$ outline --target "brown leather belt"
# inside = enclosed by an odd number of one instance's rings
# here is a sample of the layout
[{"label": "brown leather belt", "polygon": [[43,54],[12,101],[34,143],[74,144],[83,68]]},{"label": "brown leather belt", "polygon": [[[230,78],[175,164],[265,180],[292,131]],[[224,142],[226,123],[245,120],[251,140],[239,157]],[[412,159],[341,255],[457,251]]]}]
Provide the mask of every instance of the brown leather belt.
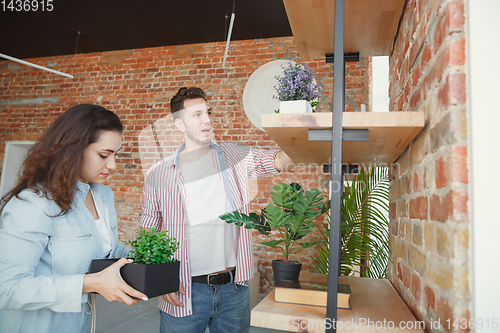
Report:
[{"label": "brown leather belt", "polygon": [[210,286],[219,285],[230,283],[234,281],[235,269],[231,269],[233,270],[217,274],[210,274],[192,277],[192,281],[198,283],[206,284]]}]

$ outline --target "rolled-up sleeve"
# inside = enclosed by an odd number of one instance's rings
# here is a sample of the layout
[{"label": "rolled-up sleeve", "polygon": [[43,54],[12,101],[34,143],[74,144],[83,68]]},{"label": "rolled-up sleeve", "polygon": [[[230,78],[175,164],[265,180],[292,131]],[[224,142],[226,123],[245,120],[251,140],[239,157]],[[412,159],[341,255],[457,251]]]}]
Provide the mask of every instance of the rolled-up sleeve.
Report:
[{"label": "rolled-up sleeve", "polygon": [[275,174],[279,172],[276,168],[275,163],[275,158],[279,151],[280,150],[265,150],[261,149],[251,148],[249,155],[251,164],[249,166],[249,177],[263,177],[269,174]]},{"label": "rolled-up sleeve", "polygon": [[158,203],[159,199],[155,192],[157,189],[155,185],[155,181],[154,168],[148,172],[145,180],[143,188],[143,202],[140,223],[140,228],[149,228],[154,227],[157,232],[161,231],[163,221],[160,206]]},{"label": "rolled-up sleeve", "polygon": [[2,224],[0,228],[0,309],[21,310],[35,310],[43,308],[48,308],[56,312],[81,312],[81,304],[84,274],[80,274],[57,276],[59,275],[38,275],[37,270],[41,264],[50,265],[48,262],[42,263],[41,259],[48,246],[51,233],[51,221],[44,211],[43,199],[33,195],[25,197],[23,201],[14,197],[4,208],[2,214]]}]

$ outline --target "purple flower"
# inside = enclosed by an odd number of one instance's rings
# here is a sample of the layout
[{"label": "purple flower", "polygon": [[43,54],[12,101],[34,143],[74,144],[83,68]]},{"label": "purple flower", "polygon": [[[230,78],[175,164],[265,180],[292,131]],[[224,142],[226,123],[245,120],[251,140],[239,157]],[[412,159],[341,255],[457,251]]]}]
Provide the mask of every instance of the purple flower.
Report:
[{"label": "purple flower", "polygon": [[286,64],[288,66],[282,66],[284,72],[282,76],[276,76],[278,83],[275,87],[277,94],[272,97],[281,101],[304,100],[311,101],[320,97],[321,95],[319,91],[320,86],[319,83],[315,82],[315,75],[308,65],[297,61]]}]

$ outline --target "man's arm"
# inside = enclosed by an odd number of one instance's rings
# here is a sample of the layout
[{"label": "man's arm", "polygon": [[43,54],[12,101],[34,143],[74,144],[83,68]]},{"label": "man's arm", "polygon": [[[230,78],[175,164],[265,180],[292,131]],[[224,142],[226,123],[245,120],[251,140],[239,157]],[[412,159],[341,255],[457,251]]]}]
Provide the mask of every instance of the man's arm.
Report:
[{"label": "man's arm", "polygon": [[229,150],[229,154],[233,153],[246,162],[249,177],[263,177],[270,174],[274,174],[278,172],[294,170],[295,164],[284,151],[270,150],[246,147],[239,147],[235,145],[230,145],[227,147],[235,150]]},{"label": "man's arm", "polygon": [[140,220],[140,228],[149,228],[154,227],[157,232],[161,231],[163,222],[160,207],[159,207],[157,195],[155,189],[154,176],[149,172],[144,182],[143,191],[143,202],[141,215]]},{"label": "man's arm", "polygon": [[275,165],[276,169],[280,172],[287,171],[293,171],[296,165],[284,151],[280,151],[275,157]]}]

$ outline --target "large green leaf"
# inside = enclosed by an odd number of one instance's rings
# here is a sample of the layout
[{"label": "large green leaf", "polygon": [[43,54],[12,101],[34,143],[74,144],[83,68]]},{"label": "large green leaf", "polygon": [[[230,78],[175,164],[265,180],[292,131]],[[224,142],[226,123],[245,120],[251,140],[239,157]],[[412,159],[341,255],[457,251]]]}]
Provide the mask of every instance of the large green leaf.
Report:
[{"label": "large green leaf", "polygon": [[269,205],[265,207],[266,216],[267,220],[271,228],[277,229],[283,227],[288,227],[289,223],[289,219],[286,212],[284,211],[280,208],[273,205]]},{"label": "large green leaf", "polygon": [[253,220],[251,216],[244,214],[237,212],[239,211],[236,211],[232,212],[225,213],[219,216],[219,218],[223,220],[227,223],[233,223],[239,226],[251,225],[253,224]]},{"label": "large green leaf", "polygon": [[324,206],[323,199],[324,198],[319,189],[313,189],[315,190],[306,191],[303,196],[299,196],[295,202],[293,208],[295,212],[300,215],[304,215],[309,218],[313,218],[321,214]]},{"label": "large green leaf", "polygon": [[273,248],[277,248],[279,244],[280,244],[284,241],[282,240],[270,240],[272,241],[268,241],[260,242],[260,245],[261,244],[272,247]]},{"label": "large green leaf", "polygon": [[274,204],[279,207],[288,209],[292,210],[296,198],[299,196],[299,192],[297,192],[293,186],[283,183],[279,183],[272,188],[271,193],[272,200]]},{"label": "large green leaf", "polygon": [[251,213],[248,215],[236,211],[232,212],[225,213],[219,216],[219,218],[227,223],[232,223],[238,226],[241,226],[247,229],[256,229],[261,233],[265,235],[269,235],[271,228],[264,215],[259,215],[255,213]]},{"label": "large green leaf", "polygon": [[261,215],[259,215],[255,213],[250,213],[250,217],[252,218],[253,224],[253,228],[257,230],[262,234],[265,235],[269,235],[271,231],[271,227],[268,222],[266,218],[264,213],[261,213]]},{"label": "large green leaf", "polygon": [[[360,276],[380,278],[385,278],[387,273],[387,264],[389,257],[389,250],[388,241],[389,237],[388,226],[388,198],[389,186],[387,168],[362,168],[350,185],[344,184],[344,194],[342,198],[342,219],[340,227],[342,235],[341,252],[341,275],[348,275],[359,267]],[[319,244],[312,256],[312,260],[316,271],[324,273],[328,273],[329,239],[329,221],[323,223],[318,235],[324,242]]]},{"label": "large green leaf", "polygon": [[303,215],[292,215],[294,216],[290,216],[290,223],[289,227],[291,232],[294,233],[298,233],[301,228],[302,226],[303,228],[304,220],[307,218]]},{"label": "large green leaf", "polygon": [[[316,189],[305,192],[299,184],[293,183],[289,185],[284,183],[278,183],[271,191],[271,195],[273,203],[261,210],[261,214],[251,213],[247,215],[237,212],[227,213],[220,216],[220,218],[228,223],[232,223],[250,229],[256,229],[262,234],[270,236],[271,240],[260,243],[275,248],[279,248],[287,261],[290,254],[297,245],[297,241],[301,239],[312,232],[315,228],[314,219],[323,214],[327,211],[328,203],[323,202],[323,197],[320,191]],[[299,246],[305,246],[309,247],[318,243],[316,242],[311,243],[303,242]],[[272,229],[277,232],[271,234]],[[277,237],[277,239],[272,239],[272,237]]]}]

